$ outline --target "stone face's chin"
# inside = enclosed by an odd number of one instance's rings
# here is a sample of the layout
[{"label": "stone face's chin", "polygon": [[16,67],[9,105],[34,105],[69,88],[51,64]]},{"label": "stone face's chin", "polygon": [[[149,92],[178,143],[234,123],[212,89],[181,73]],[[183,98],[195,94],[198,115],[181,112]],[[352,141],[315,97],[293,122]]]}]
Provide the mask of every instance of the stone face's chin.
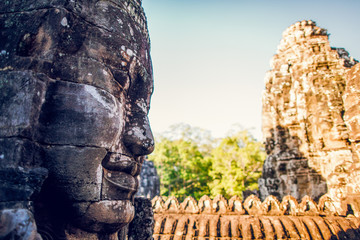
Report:
[{"label": "stone face's chin", "polygon": [[72,207],[74,211],[74,216],[72,220],[74,224],[74,226],[89,232],[94,232],[99,233],[104,232],[108,233],[115,232],[121,229],[122,227],[131,222],[134,216],[134,206],[130,200],[104,200],[97,202],[88,202],[74,203]]}]

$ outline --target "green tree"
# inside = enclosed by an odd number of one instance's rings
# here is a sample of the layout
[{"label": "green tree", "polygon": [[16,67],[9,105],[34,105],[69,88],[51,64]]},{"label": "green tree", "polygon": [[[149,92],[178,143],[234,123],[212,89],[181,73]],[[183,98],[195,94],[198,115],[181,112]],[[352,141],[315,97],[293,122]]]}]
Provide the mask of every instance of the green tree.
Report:
[{"label": "green tree", "polygon": [[[179,130],[173,132],[179,136],[170,135],[162,136],[158,137],[154,153],[149,156],[149,160],[153,161],[160,177],[161,187],[161,195],[168,196],[174,196],[181,200],[188,196],[192,196],[197,199],[204,195],[210,195],[210,190],[208,184],[211,180],[208,174],[211,167],[211,161],[205,158],[206,153],[200,148],[205,145],[199,144],[193,137],[194,135],[198,139],[199,133],[203,134],[203,132],[196,128],[184,128],[184,125],[178,125],[178,128],[182,128],[179,135]],[[208,147],[203,147],[203,149],[207,149]]]},{"label": "green tree", "polygon": [[212,151],[211,156],[212,168],[209,174],[212,178],[212,181],[208,183],[211,190],[211,196],[215,196],[221,194],[226,197],[230,197],[234,195],[238,195],[241,196],[243,191],[248,190],[254,190],[258,188],[257,182],[261,174],[262,167],[266,156],[261,143],[256,141],[245,129],[236,133],[221,140],[220,144]]},{"label": "green tree", "polygon": [[229,136],[222,139],[213,139],[208,131],[199,128],[195,128],[185,124],[179,124],[171,127],[170,131],[165,132],[163,135],[156,137],[156,146],[155,150],[148,158],[154,162],[160,177],[161,187],[161,195],[166,196],[176,196],[181,202],[186,196],[191,196],[197,199],[204,195],[210,195],[213,197],[219,194],[229,197],[235,195],[241,196],[243,190],[253,190],[258,188],[257,181],[260,176],[265,156],[261,143],[257,142],[246,130],[239,130],[234,134],[229,134]]}]

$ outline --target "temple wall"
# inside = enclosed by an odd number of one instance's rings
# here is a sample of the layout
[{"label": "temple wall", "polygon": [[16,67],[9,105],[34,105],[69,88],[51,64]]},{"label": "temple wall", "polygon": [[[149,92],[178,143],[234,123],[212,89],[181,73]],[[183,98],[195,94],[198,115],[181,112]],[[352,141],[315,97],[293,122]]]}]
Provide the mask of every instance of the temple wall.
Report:
[{"label": "temple wall", "polygon": [[154,232],[154,240],[173,239],[195,239],[202,240],[209,239],[220,240],[261,239],[359,239],[360,235],[359,226],[360,226],[359,207],[355,202],[349,202],[347,203],[351,211],[341,213],[335,206],[330,198],[326,196],[321,197],[318,204],[308,196],[304,197],[300,203],[293,197],[287,196],[280,202],[273,196],[267,197],[265,201],[261,202],[258,198],[252,195],[242,202],[240,198],[235,196],[228,200],[220,195],[213,199],[203,196],[198,202],[189,196],[180,204],[176,198],[172,197],[165,200],[161,197],[157,197],[152,200],[155,221]]}]

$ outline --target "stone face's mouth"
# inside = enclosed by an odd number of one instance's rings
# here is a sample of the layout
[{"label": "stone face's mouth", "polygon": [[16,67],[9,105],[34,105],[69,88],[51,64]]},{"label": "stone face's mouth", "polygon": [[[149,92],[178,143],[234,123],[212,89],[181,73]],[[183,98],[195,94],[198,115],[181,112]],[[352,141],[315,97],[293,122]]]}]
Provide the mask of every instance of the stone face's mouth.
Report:
[{"label": "stone face's mouth", "polygon": [[134,158],[123,154],[115,153],[108,153],[102,162],[103,172],[103,181],[101,198],[104,200],[131,200],[135,194],[138,189],[138,181],[137,176],[140,174],[142,157]]},{"label": "stone face's mouth", "polygon": [[108,154],[104,159],[102,162],[102,165],[104,169],[115,172],[123,172],[130,175],[135,177],[135,176],[139,175],[141,168],[141,163],[135,160],[141,160],[137,158],[136,159],[123,154],[113,153],[108,153]]},{"label": "stone face's mouth", "polygon": [[121,190],[126,191],[133,192],[137,191],[138,183],[138,182],[135,177],[126,173],[118,171],[114,171],[108,170],[104,168],[104,178],[110,183],[114,185]]}]

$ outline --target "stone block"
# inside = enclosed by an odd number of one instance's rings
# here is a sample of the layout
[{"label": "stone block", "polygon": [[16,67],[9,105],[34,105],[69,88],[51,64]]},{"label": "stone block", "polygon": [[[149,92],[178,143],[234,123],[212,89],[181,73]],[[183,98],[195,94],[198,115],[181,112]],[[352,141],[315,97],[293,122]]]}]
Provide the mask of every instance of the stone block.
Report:
[{"label": "stone block", "polygon": [[37,229],[34,218],[33,214],[29,211],[25,209],[8,209],[0,211],[0,227],[1,225],[0,234],[0,239],[9,239],[38,240],[42,240],[41,236],[37,233]]},{"label": "stone block", "polygon": [[136,197],[134,203],[135,211],[135,215],[133,221],[131,222],[129,226],[128,237],[129,240],[136,240],[140,239],[145,240],[152,240],[153,238],[154,226],[155,221],[154,220],[154,214],[152,209],[152,205],[150,199],[145,198],[141,197]]},{"label": "stone block", "polygon": [[0,202],[23,201],[33,200],[36,196],[36,194],[40,192],[43,182],[47,176],[48,172],[45,168],[36,168],[26,169],[20,167],[16,168],[0,168]]},{"label": "stone block", "polygon": [[33,127],[36,123],[39,116],[41,106],[44,100],[44,96],[46,88],[46,83],[38,79],[32,72],[28,71],[19,72],[17,71],[10,72],[6,71],[0,71],[0,93],[1,91],[0,100],[0,137],[6,137],[19,136],[31,138],[33,134]]},{"label": "stone block", "polygon": [[39,147],[31,141],[26,139],[20,138],[0,138],[0,169],[5,168],[13,168],[20,167],[24,168],[36,166],[40,166],[41,163],[37,162],[36,157],[36,153]]}]

